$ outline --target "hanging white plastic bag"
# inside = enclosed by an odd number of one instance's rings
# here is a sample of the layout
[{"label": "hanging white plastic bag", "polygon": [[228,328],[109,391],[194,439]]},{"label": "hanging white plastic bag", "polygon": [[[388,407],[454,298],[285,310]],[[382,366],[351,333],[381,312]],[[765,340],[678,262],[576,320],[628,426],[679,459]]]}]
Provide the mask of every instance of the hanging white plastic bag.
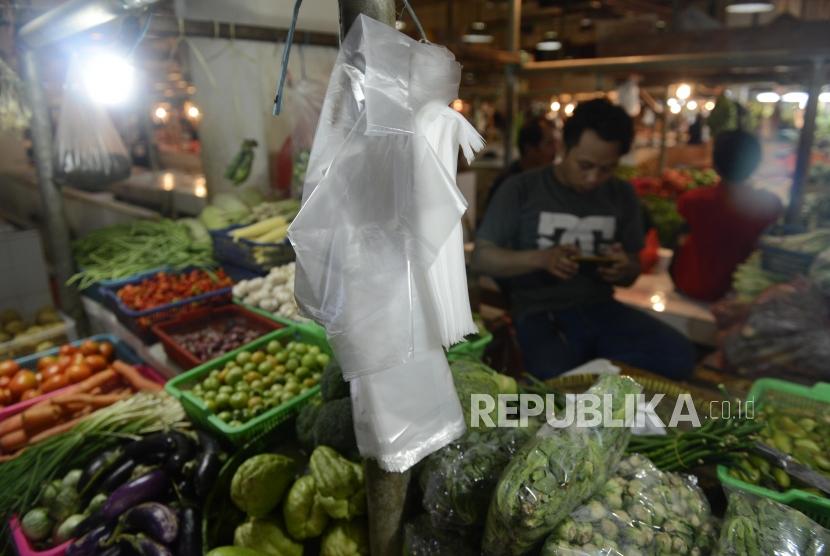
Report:
[{"label": "hanging white plastic bag", "polygon": [[[362,456],[377,459],[383,469],[401,472],[464,432],[464,423],[442,347],[443,330],[438,320],[463,323],[470,306],[466,298],[442,318],[436,283],[458,282],[458,273],[446,272],[431,279],[430,272],[448,243],[467,206],[454,181],[454,157],[460,145],[468,157],[483,144],[471,126],[447,106],[457,95],[460,67],[449,51],[435,45],[420,43],[368,17],[359,16],[343,43],[330,80],[309,163],[303,194],[303,206],[288,233],[297,255],[295,293],[301,312],[323,325],[352,391],[357,439]],[[444,159],[452,152],[452,168]],[[446,260],[457,261],[455,253]]]},{"label": "hanging white plastic bag", "polygon": [[103,107],[91,101],[79,85],[80,62],[73,57],[68,71],[55,138],[55,169],[57,177],[78,188],[89,190],[99,190],[109,184],[125,179],[130,175],[132,164],[129,154],[119,134]]}]

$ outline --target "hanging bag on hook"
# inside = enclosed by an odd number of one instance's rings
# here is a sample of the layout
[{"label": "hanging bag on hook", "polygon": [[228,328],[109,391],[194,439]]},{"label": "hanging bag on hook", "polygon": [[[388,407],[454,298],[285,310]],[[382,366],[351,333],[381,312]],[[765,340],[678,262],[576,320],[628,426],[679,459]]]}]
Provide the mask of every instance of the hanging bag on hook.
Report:
[{"label": "hanging bag on hook", "polygon": [[127,150],[118,132],[103,107],[93,102],[79,84],[80,63],[74,58],[70,65],[55,137],[55,176],[69,185],[82,189],[93,191],[101,190],[108,185],[127,178],[131,172],[132,163]]}]

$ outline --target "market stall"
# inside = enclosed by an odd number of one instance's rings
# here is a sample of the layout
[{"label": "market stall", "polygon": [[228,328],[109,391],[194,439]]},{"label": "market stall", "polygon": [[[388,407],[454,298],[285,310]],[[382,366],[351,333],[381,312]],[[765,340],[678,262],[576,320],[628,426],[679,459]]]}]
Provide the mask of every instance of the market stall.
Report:
[{"label": "market stall", "polygon": [[[447,556],[821,555],[830,550],[830,326],[825,177],[820,146],[810,155],[818,100],[825,48],[814,47],[817,25],[804,26],[810,39],[796,58],[758,46],[738,56],[706,51],[544,60],[562,36],[547,30],[531,61],[522,53],[522,2],[477,14],[458,44],[458,10],[447,6],[342,1],[339,33],[303,29],[296,12],[280,8],[278,28],[240,22],[228,8],[149,0],[118,3],[78,0],[21,23],[18,35],[27,93],[0,65],[0,109],[27,97],[32,115],[0,111],[0,124],[31,129],[38,196],[24,156],[19,171],[1,175],[2,215],[21,228],[43,223],[45,246],[36,229],[0,230],[0,553],[24,556],[303,556]],[[475,234],[467,205],[485,206],[459,178],[493,136],[471,73],[499,75],[508,138],[523,103],[541,104],[555,138],[580,101],[611,97],[628,111],[632,87],[637,108],[662,106],[659,142],[644,125],[633,130],[633,157],[610,172],[632,184],[631,205],[644,207],[652,222],[637,264],[648,270],[607,295],[656,317],[707,352],[690,375],[674,379],[615,360],[593,359],[553,378],[532,376],[527,361],[509,354],[517,333],[508,303],[496,308],[468,282]],[[782,65],[787,76],[814,69],[810,94],[788,117],[805,118],[797,151],[792,140],[768,142],[767,150],[788,149],[761,173],[770,191],[786,179],[790,226],[764,235],[754,254],[737,268],[729,297],[713,304],[694,301],[676,288],[667,270],[685,231],[677,200],[687,194],[717,188],[720,178],[708,164],[712,143],[685,145],[689,128],[668,129],[669,114],[707,112],[708,125],[740,126],[739,104],[709,85],[713,73]],[[148,172],[120,166],[143,156],[111,149],[93,165],[72,166],[83,149],[63,155],[61,121],[72,116],[96,132],[114,127],[100,108],[66,109],[82,99],[70,65],[54,138],[49,117],[47,49],[104,40],[110,33],[168,73],[157,83],[163,102],[141,97],[142,124],[162,126]],[[542,75],[622,71],[627,80],[610,91],[564,90],[540,93],[522,87]],[[616,3],[562,8],[540,0],[525,12],[582,28],[587,16],[625,19]],[[502,29],[509,51],[475,47],[490,26]],[[590,274],[609,261],[604,254],[578,253],[570,262]],[[267,85],[239,79],[228,88],[208,83],[254,73],[272,63]],[[697,70],[692,84],[676,81],[673,65]],[[657,75],[658,85],[627,79],[633,69]],[[286,131],[260,122],[283,109]],[[200,150],[205,175],[190,171]],[[512,142],[495,149],[511,163]],[[206,12],[228,22],[190,19]],[[188,155],[178,167],[152,167]],[[315,58],[302,45],[328,49]],[[706,35],[716,46],[726,29]],[[571,35],[567,49],[587,48]],[[308,76],[325,71],[328,85]]]}]

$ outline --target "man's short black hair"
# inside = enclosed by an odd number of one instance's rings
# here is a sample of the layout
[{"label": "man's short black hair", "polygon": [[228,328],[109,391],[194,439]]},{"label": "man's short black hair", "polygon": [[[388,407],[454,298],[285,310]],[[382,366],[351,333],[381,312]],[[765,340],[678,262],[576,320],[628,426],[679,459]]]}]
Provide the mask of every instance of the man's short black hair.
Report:
[{"label": "man's short black hair", "polygon": [[732,130],[719,133],[716,137],[713,152],[713,166],[720,177],[728,183],[741,183],[751,176],[760,164],[762,157],[761,144],[755,136],[745,130]]},{"label": "man's short black hair", "polygon": [[605,141],[618,143],[621,155],[629,152],[633,140],[634,128],[632,120],[622,108],[613,104],[606,99],[601,98],[579,103],[572,115],[564,124],[563,137],[566,148],[570,149],[578,144],[584,131],[591,130]]},{"label": "man's short black hair", "polygon": [[518,134],[517,144],[521,155],[525,154],[528,148],[539,146],[543,142],[544,131],[543,124],[539,119],[534,119],[527,123],[521,127]]}]

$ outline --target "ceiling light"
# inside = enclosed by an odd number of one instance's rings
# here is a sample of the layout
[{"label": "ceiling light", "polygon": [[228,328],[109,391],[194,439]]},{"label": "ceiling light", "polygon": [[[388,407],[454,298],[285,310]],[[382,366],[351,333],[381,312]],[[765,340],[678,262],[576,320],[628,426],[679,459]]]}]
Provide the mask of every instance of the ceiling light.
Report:
[{"label": "ceiling light", "polygon": [[670,105],[670,110],[672,114],[678,114],[681,112],[682,108],[679,104],[674,104]]},{"label": "ceiling light", "polygon": [[556,101],[552,101],[554,102],[551,102],[550,107],[551,111],[556,112],[560,111],[561,106],[560,102]]},{"label": "ceiling light", "polygon": [[477,21],[470,24],[469,30],[462,37],[462,41],[471,44],[490,44],[493,40],[493,36],[488,33],[486,23],[479,21]]},{"label": "ceiling light", "polygon": [[819,95],[819,101],[825,103],[829,103],[830,101],[830,92],[824,92]]},{"label": "ceiling light", "polygon": [[539,51],[559,51],[562,47],[562,43],[558,41],[554,40],[545,40],[537,43],[535,48]]},{"label": "ceiling light", "polygon": [[680,102],[677,98],[671,97],[666,102],[668,106],[672,107],[677,106],[681,106]]},{"label": "ceiling light", "polygon": [[164,106],[158,106],[154,111],[154,116],[157,120],[162,121],[166,120],[169,114],[167,110]]},{"label": "ceiling light", "polygon": [[694,100],[690,100],[686,105],[686,106],[689,110],[693,111],[697,110],[698,106],[698,103]]},{"label": "ceiling light", "polygon": [[162,188],[166,191],[172,191],[175,187],[175,177],[173,173],[169,172],[165,172],[162,176]]},{"label": "ceiling light", "polygon": [[780,95],[776,93],[771,91],[761,92],[756,95],[756,100],[761,103],[777,103],[781,99]]},{"label": "ceiling light", "polygon": [[713,110],[715,106],[715,102],[711,100],[708,100],[704,105],[705,110],[710,111],[712,111]]},{"label": "ceiling light", "polygon": [[726,12],[733,14],[751,14],[766,13],[774,10],[775,8],[774,3],[770,1],[756,0],[734,0],[726,6]]},{"label": "ceiling light", "polygon": [[789,92],[784,94],[781,98],[782,102],[790,103],[805,104],[808,99],[808,94],[805,92]]},{"label": "ceiling light", "polygon": [[111,53],[100,53],[94,55],[82,65],[82,82],[87,93],[95,102],[108,105],[121,104],[131,96],[134,82],[134,69],[127,59]]},{"label": "ceiling light", "polygon": [[203,198],[207,196],[206,179],[204,176],[200,176],[194,179],[194,194],[196,197]]},{"label": "ceiling light", "polygon": [[690,84],[682,83],[678,85],[675,93],[676,97],[682,101],[684,101],[690,97],[692,90]]},{"label": "ceiling light", "polygon": [[566,105],[565,110],[565,115],[570,116],[573,112],[576,106],[572,103],[570,103]]}]

